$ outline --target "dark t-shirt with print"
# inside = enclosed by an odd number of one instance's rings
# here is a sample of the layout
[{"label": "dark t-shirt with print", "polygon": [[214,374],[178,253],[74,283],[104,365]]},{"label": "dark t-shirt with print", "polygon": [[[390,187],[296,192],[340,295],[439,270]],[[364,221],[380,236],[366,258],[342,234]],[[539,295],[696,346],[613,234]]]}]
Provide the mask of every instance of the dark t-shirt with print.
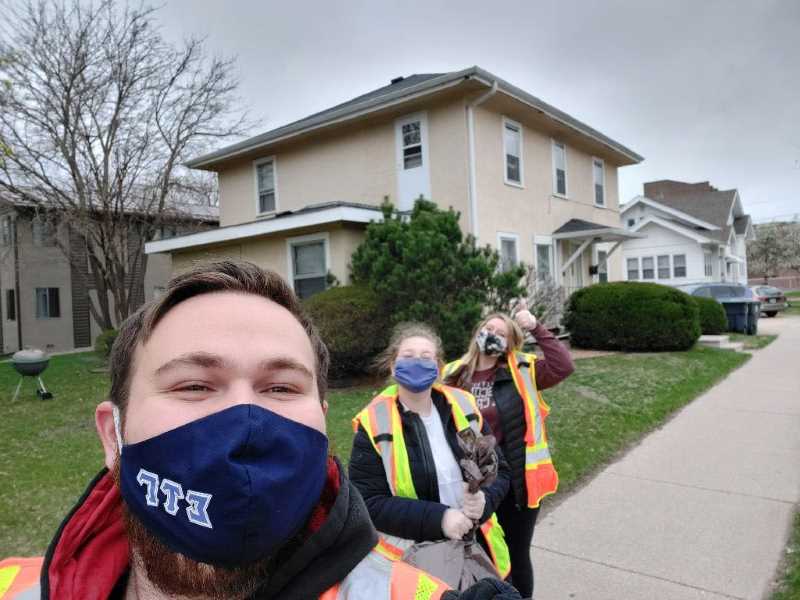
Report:
[{"label": "dark t-shirt with print", "polygon": [[473,374],[470,389],[471,394],[475,397],[477,405],[484,419],[490,426],[494,435],[497,440],[498,446],[502,441],[503,437],[503,433],[498,411],[496,405],[493,394],[493,388],[495,376],[495,368],[480,371],[476,370]]}]

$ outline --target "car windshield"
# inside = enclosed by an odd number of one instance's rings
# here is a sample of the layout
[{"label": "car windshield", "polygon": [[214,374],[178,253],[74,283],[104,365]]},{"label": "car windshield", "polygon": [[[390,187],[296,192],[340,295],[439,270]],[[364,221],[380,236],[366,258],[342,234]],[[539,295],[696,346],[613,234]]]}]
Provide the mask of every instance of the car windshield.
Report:
[{"label": "car windshield", "polygon": [[775,287],[769,286],[762,286],[757,289],[757,294],[765,296],[780,295],[782,294],[781,290]]}]

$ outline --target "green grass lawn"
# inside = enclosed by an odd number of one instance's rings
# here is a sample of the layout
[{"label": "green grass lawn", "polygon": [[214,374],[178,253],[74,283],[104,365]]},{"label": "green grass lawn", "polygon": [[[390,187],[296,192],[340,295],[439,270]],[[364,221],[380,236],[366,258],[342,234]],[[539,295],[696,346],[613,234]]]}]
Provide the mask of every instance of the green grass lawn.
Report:
[{"label": "green grass lawn", "polygon": [[[43,402],[35,398],[33,382],[26,382],[21,397],[13,404],[10,399],[18,378],[10,364],[0,364],[0,401],[4,406],[4,417],[0,422],[0,476],[4,485],[0,500],[0,556],[42,554],[55,529],[102,464],[102,451],[93,426],[94,408],[107,391],[107,374],[91,372],[100,365],[92,353],[54,357],[45,375],[46,385],[56,394],[54,400]],[[554,459],[561,478],[561,494],[568,491],[678,409],[748,359],[748,355],[702,348],[683,353],[618,355],[578,360],[575,374],[558,387],[544,393],[553,410],[548,422]],[[375,386],[331,392],[329,399],[328,427],[332,450],[346,463],[352,439],[351,419],[379,389]]]},{"label": "green grass lawn", "polygon": [[770,600],[797,600],[800,596],[800,511],[798,511],[795,516],[792,534],[787,548],[781,577],[778,585]]},{"label": "green grass lawn", "polygon": [[745,350],[755,350],[763,348],[773,342],[777,337],[777,335],[748,335],[736,333],[726,333],[729,337],[731,342],[743,342]]}]

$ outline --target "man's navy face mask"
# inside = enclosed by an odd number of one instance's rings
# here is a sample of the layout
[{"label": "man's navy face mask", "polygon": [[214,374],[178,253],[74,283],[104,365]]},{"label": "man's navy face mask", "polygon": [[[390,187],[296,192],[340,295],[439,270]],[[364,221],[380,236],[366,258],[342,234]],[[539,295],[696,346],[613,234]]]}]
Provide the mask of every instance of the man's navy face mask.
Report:
[{"label": "man's navy face mask", "polygon": [[394,377],[397,382],[410,391],[416,393],[421,392],[431,387],[438,377],[439,371],[436,361],[430,359],[408,358],[400,358],[395,362]]},{"label": "man's navy face mask", "polygon": [[252,404],[242,404],[218,412],[141,442],[122,446],[117,409],[114,414],[120,448],[120,481],[121,493],[130,511],[167,547],[196,561],[221,566],[236,566],[268,557],[302,528],[321,495],[327,472],[327,437],[319,431]]}]

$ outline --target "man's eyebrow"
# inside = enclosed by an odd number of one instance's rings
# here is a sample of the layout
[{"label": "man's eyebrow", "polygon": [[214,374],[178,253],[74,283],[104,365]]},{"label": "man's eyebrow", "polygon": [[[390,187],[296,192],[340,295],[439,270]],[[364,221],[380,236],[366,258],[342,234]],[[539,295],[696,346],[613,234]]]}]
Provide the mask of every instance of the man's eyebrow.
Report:
[{"label": "man's eyebrow", "polygon": [[169,371],[182,366],[194,366],[206,368],[225,368],[229,364],[220,356],[215,354],[203,352],[194,352],[181,355],[163,364],[155,371],[155,375],[159,376]]},{"label": "man's eyebrow", "polygon": [[259,365],[259,371],[277,371],[286,370],[299,372],[304,376],[313,379],[315,374],[306,366],[302,363],[290,357],[282,356],[262,361]]}]

